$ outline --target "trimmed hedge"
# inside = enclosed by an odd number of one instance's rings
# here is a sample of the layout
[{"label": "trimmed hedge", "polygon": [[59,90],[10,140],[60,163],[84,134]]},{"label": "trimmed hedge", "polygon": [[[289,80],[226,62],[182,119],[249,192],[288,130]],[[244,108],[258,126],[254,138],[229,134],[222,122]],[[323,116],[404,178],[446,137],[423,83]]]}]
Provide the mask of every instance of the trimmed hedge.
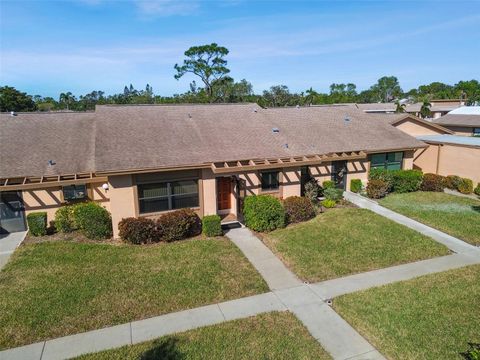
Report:
[{"label": "trimmed hedge", "polygon": [[285,212],[279,200],[271,195],[255,195],[251,196],[247,196],[244,201],[243,212],[246,226],[256,231],[263,232],[271,231],[285,226]]},{"label": "trimmed hedge", "polygon": [[454,175],[448,175],[445,179],[445,186],[449,189],[454,190],[458,190],[458,187],[462,180],[462,178],[458,176]]},{"label": "trimmed hedge", "polygon": [[27,220],[29,231],[30,234],[34,236],[43,236],[47,234],[47,213],[45,212],[32,212],[27,215]]},{"label": "trimmed hedge", "polygon": [[362,189],[362,181],[359,179],[351,179],[350,184],[350,191],[354,192],[355,193],[359,193]]},{"label": "trimmed hedge", "polygon": [[327,180],[322,183],[323,190],[324,189],[335,188],[335,183],[331,180]]},{"label": "trimmed hedge", "polygon": [[216,215],[208,215],[203,217],[202,222],[202,231],[204,235],[210,237],[219,236],[223,235],[223,232],[221,226],[221,220],[220,216]]},{"label": "trimmed hedge", "polygon": [[368,182],[366,189],[367,195],[370,198],[374,199],[378,199],[384,197],[388,194],[389,186],[387,182],[383,180],[377,179],[373,179]]},{"label": "trimmed hedge", "polygon": [[107,210],[100,205],[94,202],[88,202],[84,203],[76,204],[73,209],[73,216],[74,222],[82,234],[83,234],[90,239],[97,239],[108,238],[112,236],[112,222],[110,214]]},{"label": "trimmed hedge", "polygon": [[131,217],[129,218],[125,218],[121,220],[118,226],[119,230],[119,237],[123,240],[130,243],[135,244],[146,244],[160,241],[160,237],[158,232],[154,221],[150,219],[144,218],[135,218]]},{"label": "trimmed hedge", "polygon": [[474,193],[478,196],[480,196],[480,184],[479,182],[474,190]]},{"label": "trimmed hedge", "polygon": [[315,217],[315,210],[310,200],[304,197],[293,196],[286,198],[283,202],[283,206],[285,211],[286,221],[288,223],[296,223],[309,220]]},{"label": "trimmed hedge", "polygon": [[428,174],[424,174],[423,179],[421,186],[421,190],[424,191],[442,192],[444,191],[445,183],[445,177],[436,174],[430,173],[426,173]]},{"label": "trimmed hedge", "polygon": [[321,205],[326,208],[334,208],[336,204],[336,201],[331,199],[326,199],[321,202]]},{"label": "trimmed hedge", "polygon": [[74,205],[67,205],[61,207],[56,211],[55,216],[55,229],[60,232],[64,233],[68,233],[73,231],[77,229],[74,219]]},{"label": "trimmed hedge", "polygon": [[343,197],[343,192],[345,192],[341,189],[333,188],[328,188],[324,190],[324,195],[326,199],[330,200],[334,200],[335,202],[340,201]]},{"label": "trimmed hedge", "polygon": [[458,191],[463,194],[471,194],[473,191],[473,181],[470,179],[466,178],[462,178],[459,184],[458,185]]},{"label": "trimmed hedge", "polygon": [[160,237],[163,241],[170,242],[187,238],[199,235],[201,232],[201,221],[197,214],[192,209],[180,209],[163,215],[157,219],[156,224]]},{"label": "trimmed hedge", "polygon": [[418,170],[398,170],[376,169],[371,169],[369,175],[369,180],[381,180],[387,183],[388,187],[388,192],[395,192],[402,193],[418,191],[420,189],[423,177],[423,173]]}]

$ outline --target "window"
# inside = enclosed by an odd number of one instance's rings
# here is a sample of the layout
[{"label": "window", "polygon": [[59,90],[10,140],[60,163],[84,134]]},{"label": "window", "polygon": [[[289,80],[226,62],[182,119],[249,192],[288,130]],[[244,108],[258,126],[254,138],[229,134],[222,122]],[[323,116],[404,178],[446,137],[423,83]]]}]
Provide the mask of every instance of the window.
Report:
[{"label": "window", "polygon": [[275,190],[279,188],[279,172],[277,171],[271,171],[269,172],[262,172],[261,175],[261,186],[262,190]]},{"label": "window", "polygon": [[179,181],[145,184],[138,184],[138,192],[140,213],[151,213],[184,208],[199,207],[198,183],[197,180],[183,180]]},{"label": "window", "polygon": [[371,154],[371,169],[379,169],[398,170],[402,168],[403,156],[403,152],[394,152],[390,153]]},{"label": "window", "polygon": [[83,185],[76,185],[64,186],[63,189],[63,194],[64,200],[68,201],[75,200],[83,199],[87,197],[86,184],[81,184]]},{"label": "window", "polygon": [[480,137],[480,128],[473,128],[473,136],[478,137]]}]

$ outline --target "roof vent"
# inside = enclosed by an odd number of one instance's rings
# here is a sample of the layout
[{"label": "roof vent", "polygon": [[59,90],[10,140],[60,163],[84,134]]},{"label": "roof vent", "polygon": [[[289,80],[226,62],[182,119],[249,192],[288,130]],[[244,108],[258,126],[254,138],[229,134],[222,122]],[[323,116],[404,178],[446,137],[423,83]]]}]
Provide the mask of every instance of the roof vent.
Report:
[{"label": "roof vent", "polygon": [[10,116],[17,116],[16,112],[15,111],[11,111],[10,114]]},{"label": "roof vent", "polygon": [[52,160],[48,160],[48,165],[51,166],[55,165],[56,163]]},{"label": "roof vent", "polygon": [[188,112],[188,116],[191,120],[192,117],[193,116],[189,113]]},{"label": "roof vent", "polygon": [[257,113],[257,109],[255,108],[253,108],[253,112],[256,113]]},{"label": "roof vent", "polygon": [[289,148],[288,143],[286,143],[282,146],[286,149],[288,149]]},{"label": "roof vent", "polygon": [[301,107],[297,104],[296,107],[298,109]]},{"label": "roof vent", "polygon": [[275,127],[273,128],[272,129],[272,133],[279,133],[280,132],[279,128]]},{"label": "roof vent", "polygon": [[352,120],[347,116],[345,116],[344,121],[346,123],[350,122]]}]

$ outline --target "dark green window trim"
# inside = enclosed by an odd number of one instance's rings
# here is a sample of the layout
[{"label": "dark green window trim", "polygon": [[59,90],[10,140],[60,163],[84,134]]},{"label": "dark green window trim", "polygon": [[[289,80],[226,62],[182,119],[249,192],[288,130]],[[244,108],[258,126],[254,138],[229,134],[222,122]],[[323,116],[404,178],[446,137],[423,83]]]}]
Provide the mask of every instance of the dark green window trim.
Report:
[{"label": "dark green window trim", "polygon": [[261,178],[261,186],[262,190],[275,190],[279,188],[279,171],[269,171],[267,172],[261,172],[260,176]]},{"label": "dark green window trim", "polygon": [[140,214],[144,214],[187,208],[194,208],[199,206],[199,201],[198,180],[178,180],[178,181],[138,184],[137,186],[138,190],[139,210]]},{"label": "dark green window trim", "polygon": [[403,160],[404,152],[389,152],[391,153],[386,153],[370,154],[370,169],[379,169],[398,170],[402,169],[403,165]]},{"label": "dark green window trim", "polygon": [[87,198],[87,189],[85,184],[82,184],[78,185],[73,185],[65,186],[62,188],[64,200],[68,201],[84,199]]}]

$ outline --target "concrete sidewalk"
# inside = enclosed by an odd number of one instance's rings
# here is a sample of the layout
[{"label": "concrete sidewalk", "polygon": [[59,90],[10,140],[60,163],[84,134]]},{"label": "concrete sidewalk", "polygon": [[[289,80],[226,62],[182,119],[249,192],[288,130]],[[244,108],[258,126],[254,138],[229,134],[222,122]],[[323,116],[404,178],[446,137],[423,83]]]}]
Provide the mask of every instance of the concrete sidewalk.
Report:
[{"label": "concrete sidewalk", "polygon": [[24,240],[27,233],[26,230],[22,232],[18,232],[0,235],[0,270],[5,266],[9,259],[12,254],[15,250]]},{"label": "concrete sidewalk", "polygon": [[346,191],[344,194],[345,199],[362,208],[368,209],[376,213],[423,234],[446,246],[453,251],[460,254],[476,254],[480,257],[480,248],[474,246],[452,236],[400,214],[381,206],[376,202],[354,193]]}]

